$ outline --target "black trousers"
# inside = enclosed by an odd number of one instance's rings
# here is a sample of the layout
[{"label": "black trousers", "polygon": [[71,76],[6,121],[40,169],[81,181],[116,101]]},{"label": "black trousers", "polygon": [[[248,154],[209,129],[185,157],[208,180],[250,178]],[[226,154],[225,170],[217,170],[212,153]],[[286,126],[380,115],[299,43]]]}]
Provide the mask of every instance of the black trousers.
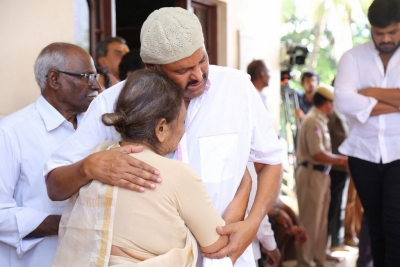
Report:
[{"label": "black trousers", "polygon": [[355,186],[360,197],[368,223],[370,236],[373,261],[375,267],[400,267],[400,159],[386,164],[378,163],[378,164],[352,157],[349,157],[349,162],[350,172],[353,178]]},{"label": "black trousers", "polygon": [[331,235],[331,247],[338,247],[344,245],[344,232],[340,230],[343,226],[344,215],[344,211],[342,208],[342,201],[344,188],[348,177],[348,173],[342,171],[330,170],[331,184],[331,199],[328,214],[328,235]]},{"label": "black trousers", "polygon": [[362,219],[361,227],[359,235],[359,256],[356,263],[356,267],[374,267],[373,263],[371,249],[371,244],[369,234],[369,232],[368,223],[364,212]]}]

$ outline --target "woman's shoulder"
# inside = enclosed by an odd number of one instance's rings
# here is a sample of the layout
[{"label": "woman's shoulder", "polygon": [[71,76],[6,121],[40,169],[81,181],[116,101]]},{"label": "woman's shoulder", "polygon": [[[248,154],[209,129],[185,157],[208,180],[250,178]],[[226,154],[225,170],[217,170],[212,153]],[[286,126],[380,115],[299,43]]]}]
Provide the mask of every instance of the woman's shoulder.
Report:
[{"label": "woman's shoulder", "polygon": [[187,164],[181,161],[173,159],[165,158],[164,158],[168,163],[180,170],[181,173],[188,174],[195,176],[197,176],[191,167]]},{"label": "woman's shoulder", "polygon": [[111,140],[107,140],[98,144],[92,149],[91,154],[102,151],[111,149],[120,146],[118,142],[116,141]]},{"label": "woman's shoulder", "polygon": [[144,151],[146,153],[141,153],[141,155],[135,155],[135,153],[131,154],[131,156],[136,157],[140,159],[146,160],[146,163],[150,165],[153,164],[155,165],[152,167],[159,169],[161,178],[164,174],[173,175],[176,179],[183,178],[188,179],[186,178],[192,177],[196,179],[200,179],[195,173],[191,167],[187,164],[178,160],[168,158],[149,151],[148,152]]}]

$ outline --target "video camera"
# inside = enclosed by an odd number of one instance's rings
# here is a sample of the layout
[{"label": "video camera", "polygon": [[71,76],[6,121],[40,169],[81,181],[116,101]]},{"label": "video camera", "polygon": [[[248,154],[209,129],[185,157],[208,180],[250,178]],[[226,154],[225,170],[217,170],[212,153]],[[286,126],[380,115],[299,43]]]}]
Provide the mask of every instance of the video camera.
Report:
[{"label": "video camera", "polygon": [[286,55],[284,55],[285,59],[281,62],[281,80],[285,78],[288,74],[290,76],[291,71],[294,65],[304,65],[309,52],[307,47],[303,45],[298,44],[294,44],[291,42],[287,42],[286,41],[285,46]]},{"label": "video camera", "polygon": [[290,44],[287,43],[287,47],[286,52],[290,57],[289,62],[290,62],[292,66],[296,64],[299,65],[304,65],[305,63],[306,58],[309,52],[307,47],[302,45],[298,45]]}]

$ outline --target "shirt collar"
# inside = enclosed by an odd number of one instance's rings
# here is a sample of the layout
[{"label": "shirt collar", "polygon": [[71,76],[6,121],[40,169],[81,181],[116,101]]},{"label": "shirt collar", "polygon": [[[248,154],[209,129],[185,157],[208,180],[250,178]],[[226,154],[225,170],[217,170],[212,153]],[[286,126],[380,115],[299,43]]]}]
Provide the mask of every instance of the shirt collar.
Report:
[{"label": "shirt collar", "polygon": [[205,86],[205,91],[208,91],[210,89],[211,85],[211,83],[209,79],[207,79]]},{"label": "shirt collar", "polygon": [[306,97],[306,92],[304,92],[304,94],[302,96],[304,103],[313,105],[313,101],[311,100],[310,102]]},{"label": "shirt collar", "polygon": [[36,102],[36,109],[37,109],[45,124],[47,132],[48,131],[50,131],[60,126],[66,120],[49,102],[41,95],[40,95]]},{"label": "shirt collar", "polygon": [[373,40],[371,39],[369,43],[370,44],[370,48],[375,52],[375,54],[379,56],[379,52],[376,47]]},{"label": "shirt collar", "polygon": [[312,106],[312,108],[316,114],[318,118],[322,120],[324,123],[328,123],[329,121],[328,117],[326,116],[328,115],[323,114],[319,109],[314,106],[313,108]]}]

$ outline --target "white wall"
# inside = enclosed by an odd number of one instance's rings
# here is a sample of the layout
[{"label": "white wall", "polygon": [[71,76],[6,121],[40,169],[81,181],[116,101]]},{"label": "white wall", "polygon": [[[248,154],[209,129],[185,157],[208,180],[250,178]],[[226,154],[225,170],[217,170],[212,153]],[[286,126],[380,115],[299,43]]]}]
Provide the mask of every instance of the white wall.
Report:
[{"label": "white wall", "polygon": [[271,77],[269,85],[263,92],[267,96],[268,102],[268,107],[273,119],[274,126],[278,131],[279,119],[280,91],[280,38],[281,14],[281,1],[251,0],[220,0],[218,7],[218,34],[220,39],[226,39],[226,41],[218,42],[218,61],[220,65],[224,65],[246,71],[247,65],[254,59],[261,59],[269,64],[271,71]]},{"label": "white wall", "polygon": [[1,61],[0,68],[0,117],[7,115],[35,101],[39,95],[40,91],[34,79],[33,68],[35,60],[42,48],[51,43],[57,41],[70,42],[74,42],[73,5],[73,1],[61,0],[0,0],[0,30],[1,42],[0,57]]}]

